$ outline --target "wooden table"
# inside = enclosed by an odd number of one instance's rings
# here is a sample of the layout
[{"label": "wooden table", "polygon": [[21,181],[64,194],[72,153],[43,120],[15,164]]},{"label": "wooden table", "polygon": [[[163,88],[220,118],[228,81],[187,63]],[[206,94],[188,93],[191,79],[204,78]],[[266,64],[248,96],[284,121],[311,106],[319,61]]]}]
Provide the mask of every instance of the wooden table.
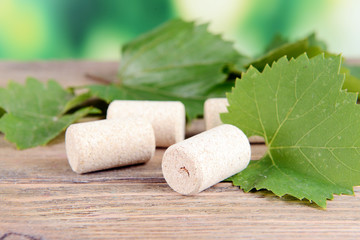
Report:
[{"label": "wooden table", "polygon": [[[19,151],[11,144],[0,138],[0,239],[111,239],[126,238],[155,239],[161,238],[200,239],[218,238],[245,239],[360,239],[360,187],[355,188],[355,196],[335,196],[334,200],[328,202],[327,210],[321,209],[312,204],[289,197],[279,198],[266,191],[245,193],[230,183],[220,183],[195,196],[181,196],[169,188],[162,175],[160,164],[165,149],[157,149],[154,157],[148,164],[121,168],[81,175],[72,172],[66,158],[64,144],[64,135],[52,141],[48,146]],[[85,77],[85,73],[113,76],[118,64],[114,62],[101,63],[93,62],[41,62],[29,63],[1,62],[0,67],[0,86],[4,86],[9,78],[22,83],[27,75],[36,77],[43,81],[53,78],[68,86],[88,84],[93,82]],[[267,148],[262,143],[252,143],[252,159],[259,159]],[[198,121],[188,128],[188,134],[194,134],[204,129],[203,121]]]}]

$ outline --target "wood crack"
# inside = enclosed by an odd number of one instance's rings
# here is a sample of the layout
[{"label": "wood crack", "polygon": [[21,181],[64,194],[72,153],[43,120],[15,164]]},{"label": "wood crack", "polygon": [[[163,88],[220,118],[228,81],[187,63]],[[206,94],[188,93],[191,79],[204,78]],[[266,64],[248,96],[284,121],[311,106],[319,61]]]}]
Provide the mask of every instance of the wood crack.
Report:
[{"label": "wood crack", "polygon": [[45,240],[44,238],[40,237],[33,236],[28,234],[24,234],[15,232],[8,232],[4,234],[0,237],[0,240],[5,240],[11,238],[12,240],[14,236],[21,237],[21,239],[36,240]]}]

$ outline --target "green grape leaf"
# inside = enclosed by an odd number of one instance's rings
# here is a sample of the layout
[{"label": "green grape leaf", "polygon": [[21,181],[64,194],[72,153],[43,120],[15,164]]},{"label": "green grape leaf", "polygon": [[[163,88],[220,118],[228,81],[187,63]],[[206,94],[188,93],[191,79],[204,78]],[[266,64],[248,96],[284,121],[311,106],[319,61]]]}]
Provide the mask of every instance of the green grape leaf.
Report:
[{"label": "green grape leaf", "polygon": [[[4,133],[7,140],[16,144],[17,148],[24,149],[46,144],[58,135],[68,126],[75,121],[85,116],[93,110],[91,107],[81,109],[71,114],[66,114],[70,107],[74,107],[77,97],[72,93],[63,89],[58,83],[52,80],[48,81],[47,84],[42,83],[35,79],[28,78],[24,86],[17,83],[10,81],[7,88],[0,88],[0,108],[4,109],[5,113],[0,120],[0,131]],[[81,101],[85,100],[85,96],[81,96]]]},{"label": "green grape leaf", "polygon": [[271,66],[267,66],[262,73],[252,67],[237,81],[234,90],[227,95],[229,103],[228,113],[222,114],[221,118],[224,123],[232,124],[242,129],[248,137],[255,135],[263,136],[268,149],[264,157],[258,161],[252,161],[245,170],[231,177],[234,184],[239,186],[246,191],[253,189],[267,189],[279,196],[287,194],[300,199],[309,199],[325,209],[327,199],[332,199],[334,194],[353,194],[353,186],[360,185],[360,106],[356,104],[357,94],[341,90],[345,76],[339,73],[341,65],[341,56],[325,58],[323,53],[311,59],[305,54],[289,61],[285,56]]},{"label": "green grape leaf", "polygon": [[[178,100],[183,101],[186,106],[188,117],[191,119],[202,114],[203,110],[197,102],[203,102],[214,87],[225,82],[227,75],[224,70],[228,64],[233,64],[243,57],[233,48],[233,43],[225,41],[218,35],[211,34],[207,30],[208,25],[196,25],[190,22],[186,22],[179,20],[172,20],[157,28],[143,35],[124,46],[118,75],[119,79],[118,88],[111,90],[107,89],[113,93],[117,94],[111,96],[116,99],[125,99],[129,97],[130,99],[155,100]],[[225,91],[219,94],[225,98]],[[104,96],[97,91],[99,98]],[[109,100],[109,97],[103,100]]]}]

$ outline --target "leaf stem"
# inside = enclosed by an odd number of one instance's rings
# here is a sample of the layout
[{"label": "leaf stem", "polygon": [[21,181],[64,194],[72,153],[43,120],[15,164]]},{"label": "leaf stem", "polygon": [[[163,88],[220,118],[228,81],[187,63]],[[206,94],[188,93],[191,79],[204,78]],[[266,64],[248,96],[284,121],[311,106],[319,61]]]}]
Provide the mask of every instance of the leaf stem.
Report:
[{"label": "leaf stem", "polygon": [[108,79],[98,76],[88,73],[85,73],[85,77],[96,82],[100,83],[107,84],[107,85],[112,83],[112,81]]}]

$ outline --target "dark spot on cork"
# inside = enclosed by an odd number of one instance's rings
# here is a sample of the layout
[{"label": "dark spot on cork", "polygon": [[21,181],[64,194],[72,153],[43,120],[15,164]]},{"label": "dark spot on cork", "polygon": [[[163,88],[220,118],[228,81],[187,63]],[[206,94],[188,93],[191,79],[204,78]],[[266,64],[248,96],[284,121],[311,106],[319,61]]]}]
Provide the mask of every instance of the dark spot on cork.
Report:
[{"label": "dark spot on cork", "polygon": [[181,167],[180,170],[180,172],[186,172],[189,177],[190,175],[190,174],[188,170],[187,171],[186,167]]}]

